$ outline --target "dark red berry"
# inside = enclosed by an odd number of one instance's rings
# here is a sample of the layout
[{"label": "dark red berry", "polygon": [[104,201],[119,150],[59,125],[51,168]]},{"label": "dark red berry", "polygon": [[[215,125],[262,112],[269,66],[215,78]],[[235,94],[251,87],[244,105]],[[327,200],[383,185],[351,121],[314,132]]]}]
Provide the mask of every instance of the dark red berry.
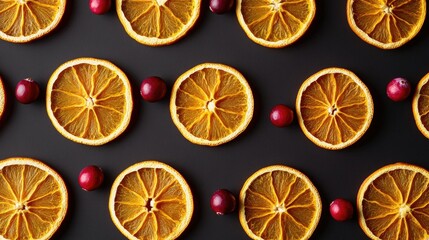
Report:
[{"label": "dark red berry", "polygon": [[234,4],[234,0],[210,0],[210,4],[209,7],[212,12],[218,14],[222,14],[227,12],[231,10]]},{"label": "dark red berry", "polygon": [[111,6],[111,0],[89,0],[89,7],[91,11],[92,12],[98,15],[107,13],[110,10]]},{"label": "dark red berry", "polygon": [[294,113],[292,109],[287,106],[282,104],[277,104],[279,105],[274,106],[271,111],[270,114],[270,119],[273,125],[277,126],[278,127],[285,127],[290,125],[293,121],[294,117]]},{"label": "dark red berry", "polygon": [[402,101],[406,99],[409,95],[411,91],[411,87],[409,81],[404,78],[395,78],[388,83],[386,90],[387,95],[391,100],[396,101]]},{"label": "dark red berry", "polygon": [[345,221],[351,219],[353,216],[353,205],[348,201],[344,199],[338,198],[333,201],[330,205],[330,211],[331,215],[335,220],[340,221]]},{"label": "dark red berry", "polygon": [[101,168],[97,166],[91,165],[82,169],[79,175],[78,182],[82,189],[86,191],[91,191],[97,189],[102,183],[104,179],[104,174]]},{"label": "dark red berry", "polygon": [[16,99],[20,102],[24,104],[27,104],[35,101],[38,99],[40,90],[39,89],[39,85],[35,81],[30,78],[26,78],[18,82],[15,89],[15,93]]},{"label": "dark red berry", "polygon": [[236,199],[234,195],[229,191],[225,189],[219,189],[214,192],[210,200],[210,205],[212,209],[216,214],[221,215],[227,214],[232,212],[235,210],[236,204]]},{"label": "dark red berry", "polygon": [[163,99],[166,93],[167,89],[166,84],[161,78],[154,76],[146,78],[142,82],[140,88],[140,93],[143,99],[150,102],[154,102],[159,101]]}]

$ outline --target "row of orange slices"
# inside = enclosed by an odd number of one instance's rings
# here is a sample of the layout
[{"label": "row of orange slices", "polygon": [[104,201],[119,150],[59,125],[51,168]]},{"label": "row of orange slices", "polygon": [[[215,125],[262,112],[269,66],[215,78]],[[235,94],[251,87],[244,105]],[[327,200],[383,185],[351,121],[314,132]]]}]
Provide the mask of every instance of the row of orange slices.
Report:
[{"label": "row of orange slices", "polygon": [[[150,160],[134,164],[121,172],[112,184],[108,206],[112,221],[121,233],[129,239],[176,239],[185,231],[191,221],[194,208],[194,201],[191,189],[183,176],[172,167],[159,161]],[[318,225],[322,210],[322,201],[317,189],[306,175],[296,169],[283,165],[272,165],[261,169],[252,174],[245,182],[240,192],[238,216],[244,230],[251,239],[309,239]],[[405,239],[416,240],[429,238],[429,172],[421,167],[404,163],[397,163],[384,166],[374,172],[364,180],[358,191],[356,200],[358,220],[362,229],[369,238],[395,240]],[[38,160],[27,158],[10,158],[0,161],[0,238],[5,239],[49,239],[59,228],[66,215],[68,207],[68,194],[66,186],[60,175],[50,167]]]},{"label": "row of orange slices", "polygon": [[[127,129],[132,116],[133,102],[131,85],[125,73],[110,61],[93,58],[79,58],[64,63],[55,70],[48,81],[46,93],[46,109],[53,126],[65,137],[78,143],[96,146],[105,144],[115,139]],[[170,110],[172,121],[185,138],[196,145],[216,146],[229,142],[245,131],[253,118],[254,102],[252,90],[245,77],[237,70],[227,65],[216,63],[203,63],[192,68],[179,76],[172,87],[170,99]],[[304,134],[317,146],[332,150],[344,149],[358,141],[370,127],[374,112],[374,105],[370,91],[362,81],[351,71],[341,68],[326,68],[312,75],[302,83],[296,98],[296,111],[298,122]],[[419,82],[412,101],[412,109],[417,127],[425,137],[429,138],[429,74],[426,74]],[[6,99],[4,87],[0,83],[0,113],[4,113]]]},{"label": "row of orange slices", "polygon": [[[352,30],[364,41],[383,49],[391,49],[399,47],[412,39],[420,30],[424,22],[426,14],[426,0],[407,1],[379,0],[348,0],[346,9],[348,22]],[[195,24],[200,14],[201,0],[116,0],[116,8],[119,19],[128,34],[140,43],[152,46],[156,46],[172,44],[184,36]],[[239,23],[249,38],[258,44],[268,47],[277,48],[284,47],[296,41],[306,32],[315,16],[316,6],[315,0],[296,0],[292,1],[272,0],[237,0],[236,12]],[[27,42],[40,37],[48,33],[58,25],[65,10],[67,0],[45,0],[33,1],[9,0],[0,2],[0,38],[12,42]]]}]

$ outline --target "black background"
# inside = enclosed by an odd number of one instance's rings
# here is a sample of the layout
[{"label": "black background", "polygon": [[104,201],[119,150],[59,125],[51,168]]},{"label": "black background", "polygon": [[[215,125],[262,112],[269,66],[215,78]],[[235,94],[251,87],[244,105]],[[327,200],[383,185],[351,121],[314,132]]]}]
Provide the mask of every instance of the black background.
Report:
[{"label": "black background", "polygon": [[[262,167],[274,164],[284,164],[295,168],[306,174],[319,190],[323,204],[322,216],[312,239],[366,239],[355,218],[347,222],[336,222],[329,216],[329,204],[334,198],[342,197],[354,202],[359,186],[370,173],[387,164],[402,161],[429,168],[426,149],[429,142],[418,130],[413,119],[410,98],[403,102],[392,102],[386,96],[385,87],[392,78],[400,76],[407,77],[414,87],[428,71],[429,33],[427,23],[413,40],[397,50],[381,50],[362,41],[350,29],[346,16],[346,1],[317,1],[316,16],[306,34],[293,45],[280,49],[269,49],[253,43],[242,30],[233,11],[224,15],[216,15],[210,12],[207,0],[203,0],[200,18],[193,29],[183,38],[173,45],[162,47],[151,47],[140,44],[127,35],[117,17],[114,6],[108,14],[100,16],[91,13],[86,0],[68,1],[65,16],[54,32],[43,38],[27,44],[0,43],[0,73],[7,89],[8,105],[7,114],[0,128],[0,158],[19,156],[32,157],[43,161],[58,171],[63,177],[69,189],[69,211],[54,239],[125,239],[111,221],[108,211],[108,199],[111,184],[117,175],[128,166],[139,161],[154,159],[167,163],[182,173],[193,191],[195,206],[193,220],[180,239],[248,239],[238,220],[237,212],[226,216],[216,216],[209,207],[210,196],[217,188],[228,188],[237,195],[247,177]],[[55,130],[46,113],[44,95],[35,103],[23,106],[14,99],[14,87],[21,78],[30,77],[39,82],[43,93],[50,75],[61,63],[78,57],[93,57],[111,60],[127,74],[131,82],[135,99],[133,120],[127,131],[116,140],[100,147],[94,147],[78,144],[66,139]],[[146,103],[139,96],[139,84],[146,76],[157,75],[165,79],[170,89],[178,76],[192,67],[203,62],[218,62],[233,66],[247,78],[255,96],[255,111],[253,120],[247,130],[233,141],[217,147],[205,147],[192,144],[182,137],[170,118],[168,98],[159,103]],[[296,121],[290,127],[282,129],[274,127],[269,120],[269,113],[274,104],[283,103],[293,107],[300,84],[308,77],[325,67],[344,67],[357,74],[370,90],[375,104],[374,118],[368,131],[357,143],[343,150],[331,151],[319,148],[304,136]],[[92,192],[84,192],[78,185],[77,178],[81,169],[88,164],[96,164],[104,169],[106,177],[102,188]]]}]

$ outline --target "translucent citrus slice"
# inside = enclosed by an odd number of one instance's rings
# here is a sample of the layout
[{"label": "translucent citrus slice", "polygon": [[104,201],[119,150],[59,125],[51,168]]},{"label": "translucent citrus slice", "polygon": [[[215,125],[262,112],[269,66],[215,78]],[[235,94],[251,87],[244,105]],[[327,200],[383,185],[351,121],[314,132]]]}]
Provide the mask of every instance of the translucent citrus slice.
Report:
[{"label": "translucent citrus slice", "polygon": [[182,74],[176,81],[172,89],[170,104],[170,110],[172,119],[175,124],[184,137],[193,143],[203,145],[214,146],[222,144],[232,140],[245,130],[252,119],[254,104],[252,92],[246,80],[240,72],[226,65],[214,63],[205,63],[196,66]]},{"label": "translucent citrus slice", "polygon": [[49,239],[56,232],[63,220],[66,214],[68,206],[68,193],[65,185],[60,175],[48,166],[37,160],[26,158],[11,158],[0,161],[0,239]]},{"label": "translucent citrus slice", "polygon": [[363,231],[372,239],[400,240],[401,239],[416,240],[429,238],[429,172],[421,167],[404,163],[398,163],[385,166],[377,170],[364,180],[358,192],[357,199],[357,206],[359,223]]},{"label": "translucent citrus slice", "polygon": [[51,76],[47,85],[46,102],[48,115],[54,126],[64,137],[76,142],[89,145],[102,145],[118,137],[127,127],[130,121],[133,105],[131,87],[127,77],[120,69],[110,62],[104,60],[92,58],[79,58],[67,62],[58,67]]},{"label": "translucent citrus slice", "polygon": [[400,47],[417,35],[421,28],[425,19],[426,13],[426,1],[424,0],[364,0],[347,0],[347,18],[351,28],[361,39],[370,44],[383,49],[392,49]]},{"label": "translucent citrus slice", "polygon": [[416,91],[413,97],[412,106],[413,115],[417,126],[421,133],[427,138],[429,138],[429,86],[428,82],[429,78],[429,72],[419,82]]},{"label": "translucent citrus slice", "polygon": [[168,165],[157,161],[144,161],[133,165],[121,172],[112,185],[109,201],[109,211],[114,224],[128,239],[176,239],[187,227],[191,219],[193,212],[193,197],[190,189],[184,178],[174,169]]},{"label": "translucent citrus slice", "polygon": [[239,23],[249,38],[253,41],[265,47],[278,48],[284,47],[298,40],[306,31],[310,25],[315,15],[316,9],[316,5],[314,0],[296,0],[292,1],[282,0],[237,0],[236,12]]},{"label": "translucent citrus slice", "polygon": [[249,177],[245,182],[240,192],[239,201],[239,217],[241,225],[250,238],[255,239],[309,239],[316,228],[321,216],[322,206],[321,199],[317,190],[307,176],[293,168],[281,165],[274,165],[260,169]]},{"label": "translucent citrus slice", "polygon": [[349,146],[359,140],[369,127],[373,117],[374,110],[372,97],[368,89],[365,85],[355,74],[348,70],[340,68],[328,68],[318,72],[305,80],[298,92],[296,103],[296,110],[298,121],[303,132],[311,141],[322,148],[334,150],[342,149]]},{"label": "translucent citrus slice", "polygon": [[0,39],[12,42],[23,43],[39,38],[52,31],[59,23],[64,13],[66,5],[66,0],[5,0],[0,2]]},{"label": "translucent citrus slice", "polygon": [[143,44],[153,46],[167,45],[175,42],[184,36],[193,26],[199,17],[200,11],[201,0],[117,0],[116,6],[118,17],[129,36]]}]

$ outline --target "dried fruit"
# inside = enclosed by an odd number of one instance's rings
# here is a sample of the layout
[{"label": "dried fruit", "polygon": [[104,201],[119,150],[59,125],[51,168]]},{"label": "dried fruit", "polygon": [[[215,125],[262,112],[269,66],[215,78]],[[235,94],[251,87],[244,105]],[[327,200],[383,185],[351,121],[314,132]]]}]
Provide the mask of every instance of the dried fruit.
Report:
[{"label": "dried fruit", "polygon": [[210,0],[209,7],[212,12],[218,14],[223,14],[231,10],[234,4],[234,0]]},{"label": "dried fruit", "polygon": [[331,202],[330,207],[330,213],[333,218],[338,221],[345,221],[351,219],[353,216],[353,212],[354,212],[352,203],[351,202],[341,198],[338,198]]},{"label": "dried fruit", "polygon": [[18,82],[15,89],[15,95],[17,100],[22,103],[25,104],[31,103],[37,100],[39,96],[39,92],[40,92],[38,83],[34,81],[34,80],[30,78],[26,78]]},{"label": "dried fruit", "polygon": [[236,199],[234,195],[228,190],[224,189],[219,189],[214,192],[211,197],[210,202],[211,209],[218,215],[222,215],[230,213],[234,211],[236,206]]},{"label": "dried fruit", "polygon": [[150,102],[154,102],[162,100],[165,97],[167,89],[166,83],[161,78],[154,76],[147,78],[143,80],[140,86],[140,93],[143,99]]},{"label": "dried fruit", "polygon": [[395,78],[389,82],[386,88],[386,91],[387,95],[391,100],[396,101],[402,101],[406,99],[409,95],[411,91],[411,86],[408,80],[404,78]]},{"label": "dried fruit", "polygon": [[101,168],[97,166],[91,165],[83,168],[80,173],[78,178],[78,182],[82,189],[86,191],[91,191],[96,189],[100,187],[103,182],[104,178],[104,174]]}]

